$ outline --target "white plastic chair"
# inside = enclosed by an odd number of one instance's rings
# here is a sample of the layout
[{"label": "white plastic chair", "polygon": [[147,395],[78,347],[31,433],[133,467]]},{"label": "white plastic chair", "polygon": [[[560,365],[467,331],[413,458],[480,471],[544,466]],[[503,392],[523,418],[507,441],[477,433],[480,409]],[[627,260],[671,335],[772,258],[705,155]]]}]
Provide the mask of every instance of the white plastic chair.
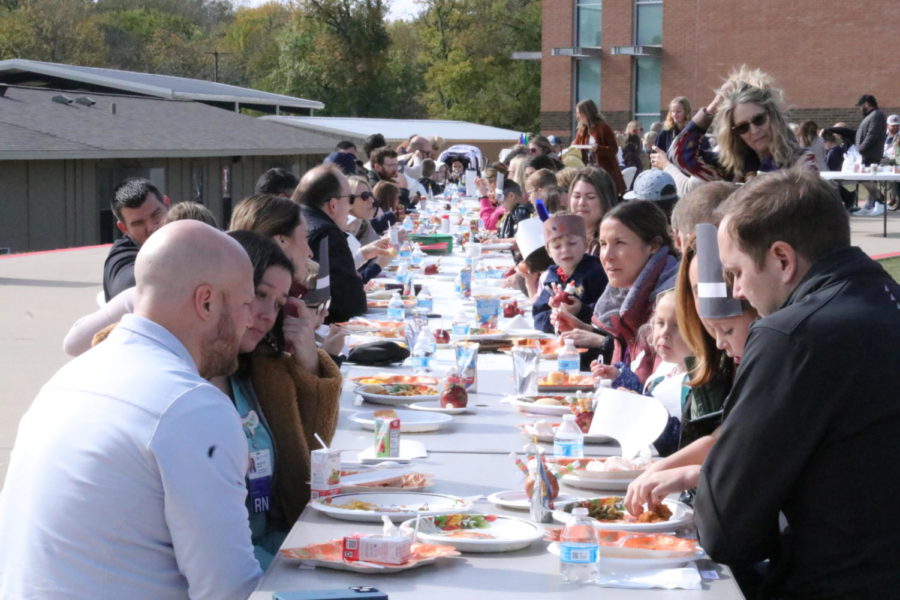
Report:
[{"label": "white plastic chair", "polygon": [[632,187],[633,182],[637,172],[637,168],[633,166],[624,168],[621,172],[626,186],[626,191],[630,191]]}]

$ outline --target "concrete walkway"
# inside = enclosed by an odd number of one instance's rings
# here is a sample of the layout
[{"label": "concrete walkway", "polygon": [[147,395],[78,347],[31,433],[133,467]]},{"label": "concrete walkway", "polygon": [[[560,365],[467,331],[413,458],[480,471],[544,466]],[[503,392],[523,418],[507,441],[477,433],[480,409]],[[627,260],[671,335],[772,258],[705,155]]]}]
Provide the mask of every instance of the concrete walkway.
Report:
[{"label": "concrete walkway", "polygon": [[[3,385],[0,389],[0,480],[4,478],[18,423],[22,415],[40,388],[69,358],[61,349],[62,340],[72,323],[81,316],[96,309],[96,296],[101,287],[102,267],[108,248],[99,247],[0,258],[0,352],[0,361]],[[874,256],[900,252],[900,213],[892,212],[889,216],[889,237],[882,238],[882,217],[852,217],[851,224],[854,244],[861,246],[867,253]]]}]

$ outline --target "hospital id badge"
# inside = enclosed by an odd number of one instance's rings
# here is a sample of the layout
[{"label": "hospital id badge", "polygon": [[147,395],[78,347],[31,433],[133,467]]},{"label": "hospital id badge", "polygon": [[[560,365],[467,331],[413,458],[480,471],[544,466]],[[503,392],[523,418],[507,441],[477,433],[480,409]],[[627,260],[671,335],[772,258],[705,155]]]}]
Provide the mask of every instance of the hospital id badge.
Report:
[{"label": "hospital id badge", "polygon": [[273,469],[270,449],[250,451],[250,466],[248,472],[248,489],[251,501],[251,508],[254,513],[263,513],[269,511],[271,504],[271,494]]}]

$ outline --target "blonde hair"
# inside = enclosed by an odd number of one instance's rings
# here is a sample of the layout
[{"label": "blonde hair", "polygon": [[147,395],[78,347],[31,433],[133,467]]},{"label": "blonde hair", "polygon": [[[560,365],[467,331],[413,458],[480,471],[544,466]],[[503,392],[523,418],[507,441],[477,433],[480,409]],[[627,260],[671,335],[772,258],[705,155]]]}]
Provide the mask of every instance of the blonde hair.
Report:
[{"label": "blonde hair", "polygon": [[556,173],[556,180],[558,185],[564,189],[569,190],[575,179],[578,175],[581,169],[569,166],[568,166]]},{"label": "blonde hair", "polygon": [[675,123],[671,113],[671,105],[676,104],[676,103],[681,105],[685,114],[685,121],[692,119],[692,108],[690,102],[686,96],[678,96],[671,100],[669,104],[670,109],[667,114],[664,124],[664,130],[670,130],[676,127],[676,123]]},{"label": "blonde hair", "polygon": [[771,138],[770,152],[775,165],[779,167],[789,167],[795,160],[800,148],[783,115],[783,91],[775,85],[774,79],[764,71],[743,66],[733,71],[716,93],[724,98],[714,118],[713,128],[719,147],[719,160],[725,171],[733,173],[737,181],[744,178],[744,158],[751,150],[740,137],[732,131],[733,124],[733,112],[738,105],[752,103],[763,107],[767,112],[769,119]]},{"label": "blonde hair", "polygon": [[351,193],[356,194],[362,184],[371,190],[369,183],[367,179],[359,175],[354,175],[347,178]]},{"label": "blonde hair", "polygon": [[509,167],[509,179],[511,179],[520,186],[520,188],[524,190],[526,181],[525,174],[525,168],[528,160],[527,156],[517,156],[511,160]]}]

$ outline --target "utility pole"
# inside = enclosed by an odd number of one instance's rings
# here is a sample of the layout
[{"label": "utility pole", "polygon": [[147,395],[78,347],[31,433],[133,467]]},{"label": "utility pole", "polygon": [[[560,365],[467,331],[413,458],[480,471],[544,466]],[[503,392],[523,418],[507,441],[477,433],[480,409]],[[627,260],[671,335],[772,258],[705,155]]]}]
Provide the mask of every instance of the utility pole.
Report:
[{"label": "utility pole", "polygon": [[217,50],[205,53],[214,56],[214,82],[218,83],[219,79],[219,55],[231,54],[227,52],[221,52]]}]

